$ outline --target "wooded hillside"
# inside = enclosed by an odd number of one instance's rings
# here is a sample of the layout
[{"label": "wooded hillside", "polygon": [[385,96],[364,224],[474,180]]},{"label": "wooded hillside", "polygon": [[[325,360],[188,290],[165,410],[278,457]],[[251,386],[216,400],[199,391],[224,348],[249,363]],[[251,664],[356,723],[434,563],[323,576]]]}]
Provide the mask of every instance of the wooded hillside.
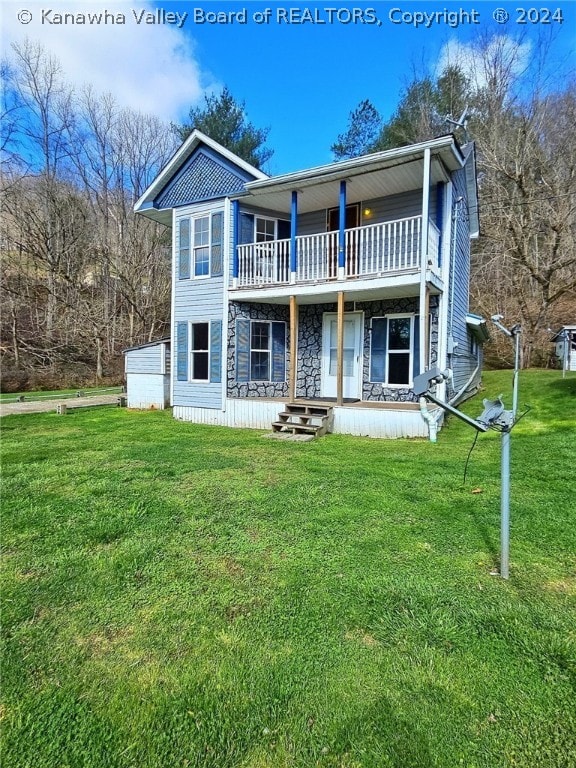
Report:
[{"label": "wooded hillside", "polygon": [[166,229],[133,214],[133,205],[175,149],[176,139],[171,129],[157,118],[121,108],[112,97],[96,95],[89,88],[78,94],[68,86],[58,63],[41,48],[30,44],[15,48],[12,60],[3,64],[2,206],[2,327],[1,334],[3,387],[13,389],[83,383],[122,376],[122,349],[168,333],[170,306],[170,239]]}]

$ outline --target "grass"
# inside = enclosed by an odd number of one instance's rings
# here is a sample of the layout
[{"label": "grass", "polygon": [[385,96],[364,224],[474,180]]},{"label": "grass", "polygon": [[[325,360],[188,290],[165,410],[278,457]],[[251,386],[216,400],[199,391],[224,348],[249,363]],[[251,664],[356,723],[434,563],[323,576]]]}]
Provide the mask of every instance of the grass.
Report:
[{"label": "grass", "polygon": [[[576,378],[545,371],[522,373],[519,398],[533,407],[515,429],[512,439],[511,581],[489,575],[499,559],[499,435],[480,435],[463,485],[463,469],[474,431],[453,419],[434,445],[424,441],[383,441],[334,435],[306,444],[262,440],[258,432],[176,423],[168,413],[86,409],[61,417],[49,414],[4,417],[2,421],[3,487],[3,765],[9,768],[391,768],[460,767],[569,768],[576,765],[576,537],[574,525],[574,445],[576,433]],[[487,373],[485,397],[511,391],[510,372]],[[483,409],[478,397],[464,408],[474,416]]]}]

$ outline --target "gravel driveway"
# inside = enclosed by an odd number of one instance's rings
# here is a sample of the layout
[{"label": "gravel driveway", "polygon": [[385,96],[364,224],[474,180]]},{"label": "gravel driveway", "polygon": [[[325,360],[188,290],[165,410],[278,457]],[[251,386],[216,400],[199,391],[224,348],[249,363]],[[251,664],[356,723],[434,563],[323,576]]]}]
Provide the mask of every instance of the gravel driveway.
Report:
[{"label": "gravel driveway", "polygon": [[61,398],[50,400],[45,400],[4,403],[0,403],[0,416],[4,416],[18,414],[56,411],[57,405],[65,403],[70,410],[77,407],[114,404],[118,402],[119,394],[110,394],[108,395],[98,395],[94,396]]}]

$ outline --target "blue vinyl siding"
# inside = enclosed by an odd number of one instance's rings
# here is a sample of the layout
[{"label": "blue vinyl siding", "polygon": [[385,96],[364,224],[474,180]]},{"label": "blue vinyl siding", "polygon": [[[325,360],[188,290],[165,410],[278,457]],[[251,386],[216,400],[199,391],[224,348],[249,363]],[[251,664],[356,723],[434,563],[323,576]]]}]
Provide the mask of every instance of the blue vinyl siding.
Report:
[{"label": "blue vinyl siding", "polygon": [[[477,365],[477,358],[470,353],[470,347],[469,334],[466,323],[466,316],[469,310],[470,250],[470,245],[467,209],[465,205],[460,207],[457,219],[453,224],[456,229],[453,242],[454,252],[453,275],[454,281],[454,306],[448,308],[448,318],[452,317],[452,327],[447,330],[457,344],[453,353],[449,358],[453,374],[451,385],[453,392],[459,391],[466,383]],[[453,186],[453,200],[458,199],[461,195],[466,204],[467,195],[465,169],[461,169],[452,175]],[[450,291],[446,292],[450,298]]]},{"label": "blue vinyl siding", "polygon": [[[360,204],[361,225],[368,225],[397,220],[420,215],[422,210],[422,190],[415,190],[405,193],[364,201]],[[327,223],[327,211],[323,209],[303,214],[298,219],[298,235],[308,235],[326,231]],[[434,221],[436,216],[436,195],[431,193],[430,202],[430,219]],[[371,212],[369,217],[364,216],[362,211],[368,207]],[[339,203],[336,199],[334,207]]]},{"label": "blue vinyl siding", "polygon": [[[224,275],[220,274],[198,279],[174,280],[173,320],[175,337],[179,323],[198,323],[207,322],[211,324],[211,337],[212,341],[213,322],[222,324],[224,307]],[[210,366],[210,382],[193,382],[179,378],[176,371],[173,380],[173,405],[212,408],[222,408],[222,374],[216,375],[216,362],[211,357]],[[219,202],[181,208],[176,211],[176,227],[177,239],[175,246],[178,254],[178,222],[185,217],[203,216],[209,213],[222,216],[223,224],[223,203]],[[222,356],[219,367],[221,372]]]},{"label": "blue vinyl siding", "polygon": [[160,342],[156,344],[151,344],[147,346],[130,350],[125,353],[125,373],[139,373],[143,374],[148,373],[155,374],[159,374],[163,372],[163,363],[162,356],[169,342]]}]

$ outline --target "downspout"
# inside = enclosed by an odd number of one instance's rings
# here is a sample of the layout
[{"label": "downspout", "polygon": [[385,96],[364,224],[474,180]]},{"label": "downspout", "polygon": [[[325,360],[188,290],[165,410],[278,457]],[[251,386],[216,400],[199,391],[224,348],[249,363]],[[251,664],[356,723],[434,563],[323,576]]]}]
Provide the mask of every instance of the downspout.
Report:
[{"label": "downspout", "polygon": [[431,413],[427,406],[427,401],[425,397],[419,397],[420,412],[422,417],[428,426],[430,442],[435,443],[437,442],[438,423],[442,411],[439,407],[435,413]]}]

